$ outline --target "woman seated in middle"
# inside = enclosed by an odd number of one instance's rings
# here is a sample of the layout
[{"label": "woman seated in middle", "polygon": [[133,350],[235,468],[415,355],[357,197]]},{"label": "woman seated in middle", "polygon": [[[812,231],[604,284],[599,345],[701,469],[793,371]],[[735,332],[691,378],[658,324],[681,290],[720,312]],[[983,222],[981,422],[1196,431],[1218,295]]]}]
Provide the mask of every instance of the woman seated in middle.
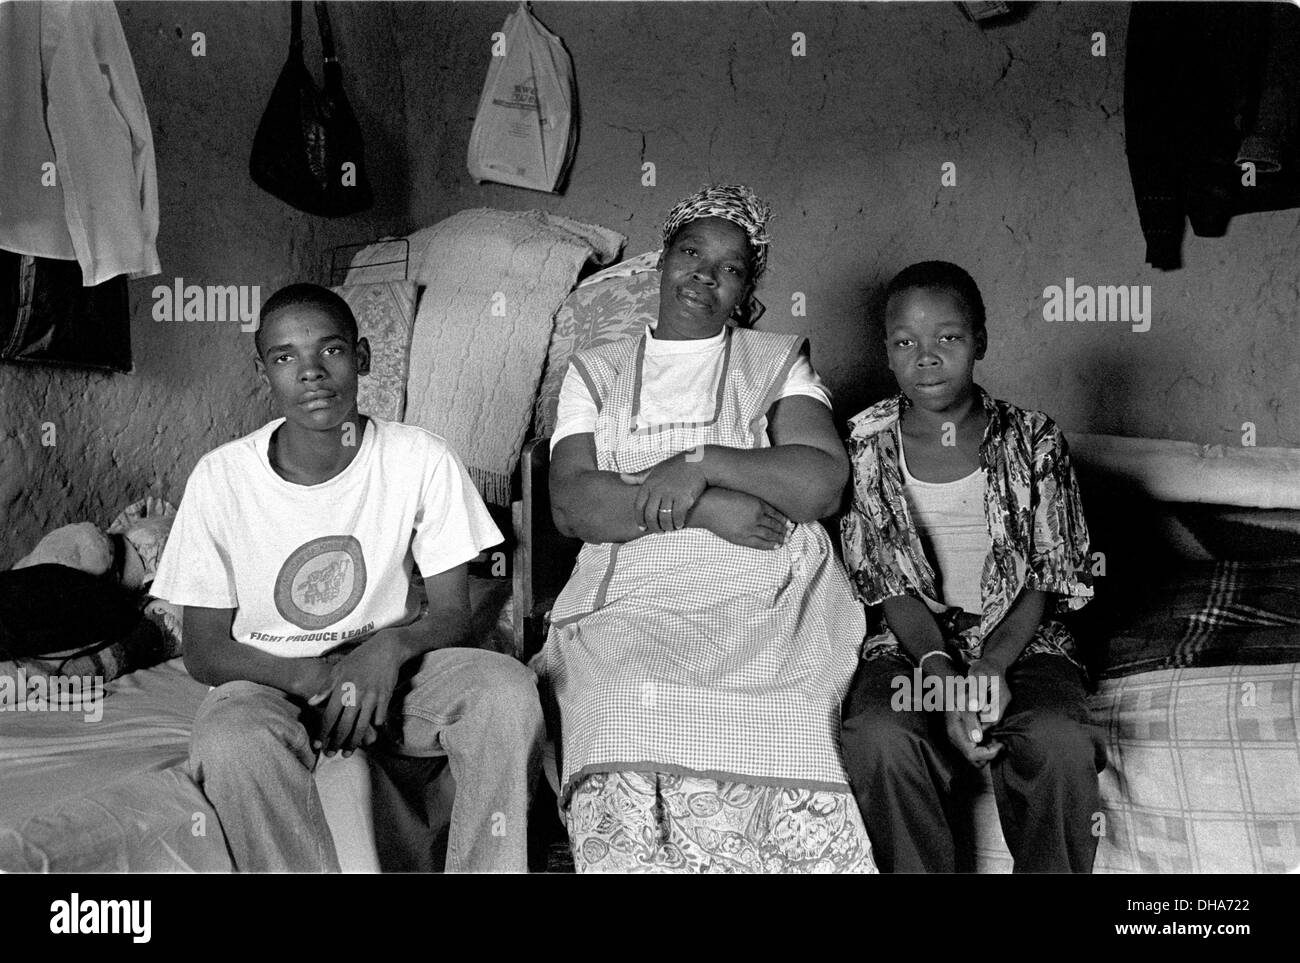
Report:
[{"label": "woman seated in middle", "polygon": [[658,321],[641,336],[577,354],[564,380],[552,448],[550,487],[557,526],[584,541],[573,575],[554,606],[550,636],[535,664],[560,707],[562,792],[576,867],[581,871],[788,872],[875,872],[870,845],[837,748],[840,706],[856,666],[865,620],[819,519],[837,510],[848,475],[847,455],[834,429],[827,392],[810,366],[804,338],[751,330],[754,285],[767,263],[769,210],[747,187],[708,188],[678,203],[664,224]]}]

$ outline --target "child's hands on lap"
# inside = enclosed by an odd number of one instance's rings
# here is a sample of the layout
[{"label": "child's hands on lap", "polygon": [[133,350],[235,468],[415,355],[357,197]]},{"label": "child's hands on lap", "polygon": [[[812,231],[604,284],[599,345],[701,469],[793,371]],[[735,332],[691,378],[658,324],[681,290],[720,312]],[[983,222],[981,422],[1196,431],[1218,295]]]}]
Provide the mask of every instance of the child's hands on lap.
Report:
[{"label": "child's hands on lap", "polygon": [[945,729],[950,741],[970,764],[978,768],[982,768],[994,759],[1002,749],[1002,744],[994,740],[985,744],[972,737],[978,736],[983,740],[983,730],[977,713],[967,710],[950,710],[945,713]]},{"label": "child's hands on lap", "polygon": [[328,656],[301,659],[298,674],[298,680],[293,687],[290,694],[306,701],[309,706],[318,706],[329,694],[332,687],[332,666],[341,656],[336,657]]},{"label": "child's hands on lap", "polygon": [[[970,700],[965,708],[953,707],[945,711],[945,730],[949,740],[967,762],[978,768],[984,767],[998,755],[1003,746],[995,740],[985,742],[986,727],[981,721],[981,712],[985,707],[980,703],[978,686],[974,683],[980,672],[989,673],[989,667],[977,662],[972,665],[966,677],[970,684],[966,690]],[[945,674],[961,675],[960,670],[951,666]],[[1009,690],[999,682],[997,691],[1006,690],[1009,700]],[[994,687],[990,682],[990,695]],[[945,692],[951,690],[945,684]]]},{"label": "child's hands on lap", "polygon": [[1011,700],[1011,691],[1006,679],[1005,670],[990,660],[982,659],[972,663],[969,672],[969,679],[976,680],[984,677],[988,679],[985,687],[975,686],[974,691],[984,697],[982,702],[976,702],[975,707],[979,714],[978,717],[984,728],[992,727],[1002,719]]}]

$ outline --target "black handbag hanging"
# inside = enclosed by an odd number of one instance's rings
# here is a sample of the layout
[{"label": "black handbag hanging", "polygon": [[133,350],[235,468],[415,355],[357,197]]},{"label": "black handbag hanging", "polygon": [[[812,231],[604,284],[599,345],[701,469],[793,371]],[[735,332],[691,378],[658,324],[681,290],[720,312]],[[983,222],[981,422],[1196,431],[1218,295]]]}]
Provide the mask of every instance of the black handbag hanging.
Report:
[{"label": "black handbag hanging", "polygon": [[260,187],[296,208],[317,215],[333,217],[357,213],[372,207],[373,198],[367,175],[362,134],[343,89],[341,68],[335,53],[326,3],[314,3],[324,62],[324,89],[318,89],[303,59],[302,28],[302,3],[297,0],[292,4],[290,53],[277,81],[255,135],[250,162],[250,175]]}]

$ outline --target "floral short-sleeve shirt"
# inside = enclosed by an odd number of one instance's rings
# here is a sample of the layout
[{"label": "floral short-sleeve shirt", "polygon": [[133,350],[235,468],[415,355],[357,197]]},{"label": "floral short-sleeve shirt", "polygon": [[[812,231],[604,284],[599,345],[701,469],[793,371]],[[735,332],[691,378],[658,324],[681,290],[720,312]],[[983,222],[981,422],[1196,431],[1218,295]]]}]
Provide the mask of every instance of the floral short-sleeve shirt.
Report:
[{"label": "floral short-sleeve shirt", "polygon": [[[993,399],[979,386],[975,387],[989,418],[978,456],[985,479],[985,511],[992,547],[981,574],[982,609],[978,624],[951,633],[949,639],[970,661],[980,658],[985,637],[1004,619],[1023,589],[1035,589],[1056,594],[1055,614],[1081,608],[1092,595],[1086,522],[1064,435],[1047,415]],[[851,418],[848,445],[853,471],[852,505],[840,525],[845,563],[860,601],[871,607],[900,594],[921,598],[935,611],[945,608],[937,598],[935,577],[906,504],[899,460],[901,412],[911,403],[901,394],[882,401]],[[1077,661],[1073,637],[1061,622],[1046,619],[1021,656],[1049,652]],[[864,642],[863,658],[899,651],[898,641],[881,619],[882,629]]]}]

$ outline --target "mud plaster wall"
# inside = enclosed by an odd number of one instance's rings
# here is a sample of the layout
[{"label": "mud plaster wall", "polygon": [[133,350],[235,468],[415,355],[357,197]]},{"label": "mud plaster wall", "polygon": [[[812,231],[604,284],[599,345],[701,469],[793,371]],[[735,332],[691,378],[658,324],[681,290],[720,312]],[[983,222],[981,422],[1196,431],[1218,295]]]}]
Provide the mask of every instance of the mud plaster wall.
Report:
[{"label": "mud plaster wall", "polygon": [[[1300,446],[1300,211],[1237,217],[1225,239],[1185,239],[1183,270],[1166,274],[1147,268],[1123,148],[1124,4],[1035,4],[1023,22],[980,31],[948,4],[535,3],[535,15],[564,39],[576,65],[582,132],[573,172],[563,197],[471,182],[465,155],[491,43],[513,3],[331,4],[350,99],[364,125],[380,201],[370,216],[331,222],[294,211],[252,186],[245,171],[253,131],[283,61],[288,31],[287,4],[119,2],[118,7],[153,123],[159,175],[163,276],[132,282],[136,374],[116,376],[2,366],[0,377],[0,567],[9,564],[51,527],[84,518],[104,523],[125,502],[152,491],[176,499],[200,454],[265,422],[269,404],[253,374],[247,336],[235,330],[150,321],[151,288],[181,275],[188,283],[261,284],[265,294],[291,279],[321,277],[321,258],[332,244],[412,229],[467,207],[544,208],[621,230],[632,254],[657,246],[658,223],[676,198],[710,180],[745,180],[769,198],[778,214],[771,268],[759,292],[770,308],[761,326],[806,333],[843,418],[881,396],[892,384],[879,359],[871,304],[892,272],[919,258],[943,257],[963,263],[981,283],[990,312],[991,349],[977,376],[994,393],[1050,412],[1068,429],[1237,444],[1243,420],[1256,423],[1259,445]],[[1084,284],[1152,284],[1152,330],[1043,323],[1041,290],[1070,276]],[[318,72],[314,22],[307,5],[307,60]],[[39,447],[40,425],[49,420],[58,428],[58,446]],[[194,30],[207,34],[207,59],[189,55]],[[940,164],[956,163],[958,186],[940,187]],[[794,291],[807,295],[807,318],[789,316]],[[1088,53],[1095,31],[1107,34],[1107,58]],[[642,161],[657,164],[657,186],[641,186]],[[807,57],[789,55],[794,31],[807,35]]]},{"label": "mud plaster wall", "polygon": [[[259,189],[247,175],[253,133],[287,54],[290,7],[280,3],[127,3],[116,4],[154,131],[160,207],[159,253],[163,275],[130,282],[135,372],[129,376],[0,364],[0,569],[12,564],[48,530],[70,521],[89,520],[105,525],[124,504],[149,493],[179,501],[187,475],[203,453],[268,421],[270,400],[254,373],[251,339],[236,323],[154,323],[152,288],[181,276],[186,283],[260,285],[263,298],[291,279],[321,279],[322,254],[329,246],[405,229],[407,200],[402,78],[391,57],[394,35],[388,4],[334,6],[332,20],[349,98],[367,133],[375,176],[384,186],[378,206],[366,216],[332,221],[297,212]],[[306,59],[320,81],[319,45],[309,3],[306,18]],[[57,444],[41,447],[41,424],[54,423]],[[195,31],[206,37],[206,57],[191,56]]]},{"label": "mud plaster wall", "polygon": [[[759,326],[808,334],[815,364],[834,389],[838,415],[849,416],[893,387],[867,320],[873,296],[895,271],[918,259],[941,258],[961,262],[980,282],[989,311],[991,350],[976,375],[993,393],[1052,413],[1066,429],[1239,445],[1242,421],[1256,423],[1258,445],[1300,446],[1300,210],[1235,218],[1225,239],[1185,239],[1183,270],[1164,274],[1147,267],[1124,149],[1123,88],[1127,4],[1033,4],[1022,22],[982,30],[964,20],[954,4],[536,3],[533,13],[565,42],[575,62],[582,135],[567,192],[560,198],[494,185],[475,186],[466,174],[465,152],[495,32],[513,4],[403,5],[396,11],[407,95],[413,215],[425,223],[467,206],[542,207],[623,231],[632,254],[658,246],[658,225],[677,198],[710,180],[744,181],[769,198],[777,214],[770,270],[758,293],[770,310]],[[1153,321],[1149,332],[1135,334],[1126,325],[1048,324],[1042,319],[1042,290],[1069,277],[1089,284],[1152,285]],[[940,187],[940,166],[955,163],[957,187]],[[791,295],[807,296],[807,318],[791,318]],[[642,162],[656,163],[657,186],[641,186]],[[807,56],[791,57],[791,34],[806,34]],[[1092,34],[1105,33],[1107,57],[1091,56]]]}]

